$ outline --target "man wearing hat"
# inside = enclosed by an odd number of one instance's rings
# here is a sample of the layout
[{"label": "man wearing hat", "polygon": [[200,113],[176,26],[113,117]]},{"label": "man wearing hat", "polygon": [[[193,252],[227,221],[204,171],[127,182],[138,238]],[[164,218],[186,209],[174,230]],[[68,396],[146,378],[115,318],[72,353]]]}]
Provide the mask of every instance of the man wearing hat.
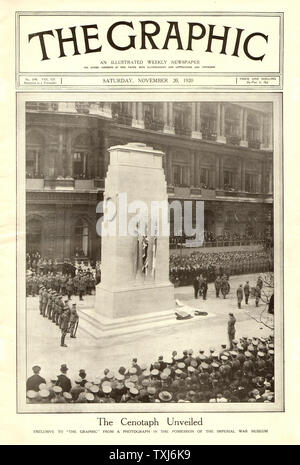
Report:
[{"label": "man wearing hat", "polygon": [[66,400],[63,396],[63,390],[61,386],[54,386],[53,391],[55,395],[55,397],[51,399],[51,403],[66,403]]},{"label": "man wearing hat", "polygon": [[81,378],[77,378],[76,380],[75,378],[75,386],[72,387],[70,391],[70,393],[74,402],[77,401],[80,394],[85,391],[84,386],[83,380]]},{"label": "man wearing hat", "polygon": [[40,371],[41,371],[41,367],[36,365],[32,367],[33,375],[27,379],[26,385],[26,389],[27,391],[32,390],[38,392],[39,390],[39,385],[43,383],[46,383],[45,379],[39,375]]},{"label": "man wearing hat", "polygon": [[200,287],[199,276],[196,276],[193,282],[194,292],[194,296],[196,300],[198,298],[199,288]]},{"label": "man wearing hat", "polygon": [[219,298],[219,295],[221,287],[221,277],[218,275],[215,281],[215,287],[216,293],[216,297]]},{"label": "man wearing hat", "polygon": [[249,297],[250,295],[250,288],[249,281],[246,281],[246,285],[245,283],[244,288],[245,302],[247,306],[248,304]]},{"label": "man wearing hat", "polygon": [[68,368],[66,364],[62,364],[60,369],[61,373],[61,374],[57,376],[58,380],[57,378],[56,386],[60,386],[62,388],[63,392],[70,392],[72,386],[71,384],[71,380],[67,377],[66,373],[67,375]]},{"label": "man wearing hat", "polygon": [[206,278],[203,278],[201,285],[201,291],[203,298],[203,300],[206,300],[207,296],[208,287],[207,280]]},{"label": "man wearing hat", "polygon": [[44,289],[42,295],[42,316],[44,317],[46,316],[45,313],[48,301],[48,293],[46,289]]},{"label": "man wearing hat", "polygon": [[237,296],[238,308],[241,309],[241,305],[243,298],[243,287],[241,283],[237,290]]},{"label": "man wearing hat", "polygon": [[76,333],[77,331],[79,318],[76,307],[76,303],[75,302],[72,306],[70,316],[70,329],[69,327],[70,333],[70,337],[72,338],[76,338]]},{"label": "man wearing hat", "polygon": [[39,287],[39,305],[40,315],[42,315],[42,301],[43,297],[44,287],[45,286],[41,285]]},{"label": "man wearing hat", "polygon": [[67,334],[69,326],[70,316],[70,312],[69,308],[64,311],[61,317],[61,347],[67,347],[67,345],[65,343],[65,338]]},{"label": "man wearing hat", "polygon": [[254,291],[255,299],[255,306],[258,307],[259,305],[259,301],[261,297],[261,287],[257,284]]},{"label": "man wearing hat", "polygon": [[233,314],[234,313],[229,313],[228,326],[228,334],[229,346],[229,350],[232,350],[233,346],[232,342],[235,337],[235,331],[236,333],[235,326],[236,320]]}]

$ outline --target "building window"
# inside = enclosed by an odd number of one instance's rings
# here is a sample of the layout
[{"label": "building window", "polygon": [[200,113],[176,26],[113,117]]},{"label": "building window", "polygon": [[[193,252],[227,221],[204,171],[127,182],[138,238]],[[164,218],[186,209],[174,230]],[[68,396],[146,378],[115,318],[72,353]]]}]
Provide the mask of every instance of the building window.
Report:
[{"label": "building window", "polygon": [[32,148],[34,149],[29,149],[27,150],[26,163],[26,176],[29,178],[39,177],[40,167],[41,150],[40,149],[36,149]]},{"label": "building window", "polygon": [[177,186],[185,187],[188,186],[188,178],[187,180],[188,174],[188,170],[187,166],[179,164],[174,164],[173,167],[173,175],[174,185]]},{"label": "building window", "polygon": [[89,227],[87,221],[86,221],[82,219],[78,220],[75,226],[75,236],[74,253],[75,257],[87,257],[89,254]]},{"label": "building window", "polygon": [[146,129],[155,130],[162,130],[164,126],[163,115],[163,108],[161,103],[145,103],[143,109],[144,107],[144,121],[145,127]]},{"label": "building window", "polygon": [[208,189],[213,188],[212,184],[212,172],[210,169],[206,168],[201,168],[200,171],[200,186],[205,189]]},{"label": "building window", "polygon": [[174,106],[174,119],[175,133],[179,135],[191,136],[191,107],[186,105],[178,104]]},{"label": "building window", "polygon": [[38,219],[32,219],[27,222],[26,235],[26,251],[29,253],[37,252],[41,253],[42,226],[41,221]]},{"label": "building window", "polygon": [[31,178],[37,178],[44,177],[42,172],[43,168],[44,141],[43,137],[37,132],[33,131],[34,132],[28,134],[26,142],[26,177]]},{"label": "building window", "polygon": [[201,103],[201,126],[202,138],[208,140],[216,140],[217,134],[216,122],[217,114],[217,107],[215,103],[203,103],[205,102]]},{"label": "building window", "polygon": [[225,170],[224,171],[224,189],[227,190],[234,190],[235,188],[235,174],[233,171]]},{"label": "building window", "polygon": [[245,188],[246,192],[256,192],[257,188],[257,177],[255,174],[247,173],[245,175]]},{"label": "building window", "polygon": [[84,179],[88,177],[88,157],[86,152],[82,151],[78,151],[73,154],[73,175],[75,179]]}]

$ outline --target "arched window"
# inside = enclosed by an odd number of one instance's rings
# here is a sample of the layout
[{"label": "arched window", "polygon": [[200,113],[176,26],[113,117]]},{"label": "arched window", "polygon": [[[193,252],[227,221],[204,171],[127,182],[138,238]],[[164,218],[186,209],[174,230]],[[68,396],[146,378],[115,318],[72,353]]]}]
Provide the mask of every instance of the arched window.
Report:
[{"label": "arched window", "polygon": [[42,224],[40,220],[34,218],[27,221],[26,236],[26,250],[28,253],[37,252],[41,253],[41,249],[42,229]]},{"label": "arched window", "polygon": [[44,144],[44,138],[40,133],[36,131],[32,131],[27,135],[26,142],[26,176],[32,178],[43,177],[43,166]]},{"label": "arched window", "polygon": [[74,236],[75,240],[74,241],[74,253],[75,257],[87,257],[89,254],[89,226],[87,221],[83,219],[79,219],[76,223],[75,225]]}]

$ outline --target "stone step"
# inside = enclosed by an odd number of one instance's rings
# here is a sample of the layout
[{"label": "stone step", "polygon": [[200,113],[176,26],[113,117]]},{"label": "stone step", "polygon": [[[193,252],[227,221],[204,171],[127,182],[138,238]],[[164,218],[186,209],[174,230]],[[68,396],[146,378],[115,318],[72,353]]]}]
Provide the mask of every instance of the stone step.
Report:
[{"label": "stone step", "polygon": [[[206,319],[215,316],[214,314],[209,314],[205,316],[199,316],[184,320],[177,320],[174,312],[171,311],[150,313],[144,315],[140,317],[133,317],[114,319],[109,319],[97,314],[93,309],[88,310],[86,309],[78,310],[80,318],[80,329],[86,332],[95,339],[132,334],[138,332],[148,331],[150,329],[163,327],[173,325],[175,326],[192,323],[194,319]],[[196,309],[189,307],[183,307],[180,309],[193,313]]]}]

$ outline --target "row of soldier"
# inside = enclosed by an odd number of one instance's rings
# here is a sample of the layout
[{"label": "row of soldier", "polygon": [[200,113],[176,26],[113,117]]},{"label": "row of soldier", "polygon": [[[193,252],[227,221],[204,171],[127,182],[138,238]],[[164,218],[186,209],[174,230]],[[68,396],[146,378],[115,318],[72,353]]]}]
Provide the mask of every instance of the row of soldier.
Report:
[{"label": "row of soldier", "polygon": [[174,255],[170,255],[170,279],[175,286],[192,284],[195,278],[201,274],[209,282],[214,282],[217,276],[228,276],[249,273],[257,273],[265,271],[272,271],[272,256],[268,253],[264,251],[235,251],[233,252],[208,252],[210,253],[196,252],[186,256]]},{"label": "row of soldier", "polygon": [[206,353],[204,349],[200,349],[198,353],[194,353],[192,349],[184,350],[181,354],[174,350],[169,360],[160,355],[157,360],[150,364],[138,364],[137,359],[133,359],[130,367],[120,367],[116,373],[107,368],[96,377],[88,376],[84,369],[80,370],[77,378],[72,382],[68,375],[68,368],[64,363],[61,367],[59,375],[51,375],[48,382],[39,374],[41,369],[38,365],[33,367],[34,375],[27,379],[27,403],[65,403],[69,402],[82,403],[107,403],[120,402],[124,403],[139,402],[274,402],[274,340],[271,336],[266,338],[254,338],[242,337],[238,340],[233,340],[232,349],[227,348],[224,343],[217,352],[213,347]]},{"label": "row of soldier", "polygon": [[42,285],[39,286],[39,309],[41,317],[47,318],[61,330],[61,336],[60,343],[61,347],[67,347],[64,340],[69,332],[71,338],[76,338],[76,334],[78,326],[79,318],[76,307],[76,303],[73,303],[71,307],[69,305],[69,299],[63,300],[63,295],[51,288],[47,289]]},{"label": "row of soldier", "polygon": [[75,276],[68,274],[64,274],[60,272],[56,273],[50,272],[46,275],[35,273],[26,276],[26,296],[34,296],[38,294],[39,287],[42,285],[47,289],[55,290],[55,291],[64,295],[68,295],[69,300],[74,295],[79,295],[80,300],[83,300],[83,296],[87,294],[92,294],[95,289],[96,282],[91,271],[83,272],[79,271]]}]

